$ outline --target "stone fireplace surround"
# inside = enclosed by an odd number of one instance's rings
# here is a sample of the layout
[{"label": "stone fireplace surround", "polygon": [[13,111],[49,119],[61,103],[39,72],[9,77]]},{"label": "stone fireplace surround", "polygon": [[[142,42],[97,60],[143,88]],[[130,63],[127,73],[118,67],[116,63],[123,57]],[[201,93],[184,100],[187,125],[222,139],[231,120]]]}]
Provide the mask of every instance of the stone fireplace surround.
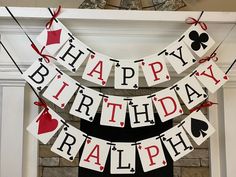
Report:
[{"label": "stone fireplace surround", "polygon": [[[118,58],[138,58],[152,54],[160,50],[178,38],[188,27],[183,21],[189,16],[197,18],[201,12],[188,12],[124,11],[63,9],[63,13],[60,16],[61,21],[80,39],[88,45],[100,52]],[[38,108],[32,104],[37,99],[21,77],[1,47],[0,49],[0,138],[0,177],[36,177],[38,168],[38,144],[37,140],[27,133],[25,128],[38,113]],[[229,74],[230,81],[219,91],[215,94],[210,96],[210,100],[218,103],[218,106],[211,107],[208,112],[209,119],[217,131],[210,139],[210,153],[211,177],[234,177],[236,171],[234,165],[236,154],[234,150],[235,142],[234,140],[236,120],[234,116],[236,112],[235,106],[236,102],[236,68],[235,66]],[[23,70],[27,69],[38,56],[30,48],[30,44],[22,32],[3,7],[0,7],[0,29],[1,39],[7,47],[20,66]],[[41,32],[46,21],[50,18],[50,14],[46,8],[11,8],[12,12],[19,20],[22,25],[33,39]],[[209,32],[216,41],[220,42],[236,20],[236,12],[205,12],[201,19],[209,24]],[[218,52],[219,59],[218,64],[225,72],[235,58],[236,38],[235,28]],[[178,75],[169,67],[172,78],[171,83],[158,85],[158,87],[165,87],[175,82],[191,71]],[[85,85],[93,87],[93,84],[80,80]],[[74,76],[81,76],[81,71]],[[113,86],[111,81],[107,86]],[[140,84],[145,87],[145,82]]]}]

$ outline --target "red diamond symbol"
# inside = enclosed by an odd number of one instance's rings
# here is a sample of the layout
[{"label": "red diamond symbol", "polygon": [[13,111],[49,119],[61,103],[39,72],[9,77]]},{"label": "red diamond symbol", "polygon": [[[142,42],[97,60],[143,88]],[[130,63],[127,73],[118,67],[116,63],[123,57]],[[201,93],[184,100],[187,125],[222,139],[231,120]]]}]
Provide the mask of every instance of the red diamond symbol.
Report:
[{"label": "red diamond symbol", "polygon": [[51,31],[47,31],[47,41],[46,45],[56,44],[60,43],[61,33],[62,29],[58,29],[58,30]]},{"label": "red diamond symbol", "polygon": [[166,163],[166,161],[164,159],[162,163],[163,163],[164,166]]}]

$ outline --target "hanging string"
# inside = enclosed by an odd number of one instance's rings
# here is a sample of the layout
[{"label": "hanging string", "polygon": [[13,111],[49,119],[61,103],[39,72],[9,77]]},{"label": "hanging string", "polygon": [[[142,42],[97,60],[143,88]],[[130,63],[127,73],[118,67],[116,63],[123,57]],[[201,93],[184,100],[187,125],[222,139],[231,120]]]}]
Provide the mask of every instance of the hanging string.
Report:
[{"label": "hanging string", "polygon": [[57,10],[52,12],[50,8],[48,8],[49,12],[51,13],[52,17],[49,21],[49,22],[46,23],[46,29],[50,29],[52,25],[54,20],[57,22],[56,18],[57,18],[61,11],[61,6],[60,4]]},{"label": "hanging string", "polygon": [[203,15],[204,11],[202,11],[198,19],[196,19],[192,17],[188,17],[185,21],[187,24],[194,24],[195,26],[199,24],[200,26],[203,30],[207,30],[207,25],[203,22],[200,21],[200,20]]},{"label": "hanging string", "polygon": [[[30,87],[39,100],[41,102],[35,102],[34,104],[42,106],[47,109],[48,109],[47,106],[46,102],[40,97],[33,87],[29,84]],[[9,56],[11,60],[14,64],[20,73],[23,74],[23,73],[19,66],[13,58],[5,46],[2,42],[1,40],[0,43],[3,48],[6,52],[8,56]]]},{"label": "hanging string", "polygon": [[230,66],[225,73],[227,75],[232,68],[235,64],[236,62],[236,58]]},{"label": "hanging string", "polygon": [[45,54],[42,53],[44,49],[44,46],[41,51],[37,48],[35,44],[28,34],[26,32],[19,22],[7,6],[5,6],[6,9],[11,16],[21,29],[29,40],[31,42],[31,46],[36,52],[37,53],[44,59],[46,63],[49,63],[50,62],[50,58],[52,59],[56,59],[55,60],[57,59],[52,56]]},{"label": "hanging string", "polygon": [[203,58],[199,60],[199,62],[200,64],[206,62],[206,61],[210,61],[212,59],[214,61],[218,61],[218,57],[216,57],[217,53],[216,52],[228,37],[232,32],[234,29],[236,25],[236,22],[230,29],[227,33],[223,39],[218,45],[215,49],[211,54],[212,55]]},{"label": "hanging string", "polygon": [[215,103],[210,101],[207,101],[198,106],[190,110],[190,113],[192,113],[192,112],[201,110],[203,108],[211,107],[212,106],[216,104],[217,104],[219,103]]}]

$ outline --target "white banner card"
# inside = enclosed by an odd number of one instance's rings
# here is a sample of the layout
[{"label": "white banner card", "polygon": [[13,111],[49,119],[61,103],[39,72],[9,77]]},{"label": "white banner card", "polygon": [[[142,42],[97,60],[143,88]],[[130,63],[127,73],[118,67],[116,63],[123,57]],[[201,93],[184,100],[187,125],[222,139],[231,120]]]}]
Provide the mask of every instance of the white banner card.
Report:
[{"label": "white banner card", "polygon": [[189,75],[185,77],[178,82],[177,83],[175,89],[178,94],[188,109],[191,109],[196,106],[202,102],[207,99],[208,96],[203,89],[198,81],[194,75]]},{"label": "white banner card", "polygon": [[131,145],[134,143],[114,143],[113,141],[113,144],[115,144],[111,149],[111,157],[110,168],[111,174],[134,174],[136,169],[136,149],[135,145]]},{"label": "white banner card", "polygon": [[207,119],[203,113],[199,110],[200,111],[195,111],[192,113],[186,118],[181,122],[183,122],[183,126],[184,128],[191,137],[196,143],[198,145],[200,145],[215,132],[215,130],[214,128]]},{"label": "white banner card", "polygon": [[182,124],[179,124],[163,133],[161,136],[163,135],[162,140],[169,153],[174,161],[176,161],[189,153],[194,149],[186,133],[181,125]]},{"label": "white banner card", "polygon": [[137,145],[138,154],[139,154],[142,165],[144,172],[146,172],[157,169],[163,167],[167,165],[167,163],[163,149],[160,139],[158,139],[155,137],[147,139],[137,142],[141,144]]},{"label": "white banner card", "polygon": [[46,50],[52,55],[54,55],[65,43],[70,37],[70,33],[66,27],[65,27],[57,18],[55,22],[55,19],[50,29],[45,28],[37,37],[36,39],[43,48],[44,46]]},{"label": "white banner card", "polygon": [[59,63],[66,68],[71,71],[74,72],[79,68],[88,56],[89,55],[89,51],[87,50],[87,46],[75,38],[70,38],[72,39],[69,39],[59,52],[56,57],[58,62]]},{"label": "white banner card", "polygon": [[178,98],[174,90],[175,89],[166,88],[168,89],[165,89],[155,93],[155,95],[152,99],[161,120],[163,122],[167,121],[183,114],[184,112],[182,108]]},{"label": "white banner card", "polygon": [[60,128],[63,125],[61,121],[63,121],[63,119],[55,112],[50,108],[48,106],[48,111],[47,109],[43,109],[40,113],[31,123],[27,128],[28,133],[29,132],[36,138],[44,144],[48,143],[48,142],[53,136]]},{"label": "white banner card", "polygon": [[77,81],[76,81],[69,76],[64,73],[58,73],[57,75],[52,81],[49,85],[45,92],[44,91],[43,96],[55,104],[59,107],[63,109],[67,104],[73,95],[77,90],[78,88]]},{"label": "white banner card", "polygon": [[76,156],[78,152],[83,144],[86,138],[83,133],[78,129],[68,124],[66,124],[60,133],[53,145],[51,149],[51,151],[55,153],[72,162]]},{"label": "white banner card", "polygon": [[91,139],[87,138],[83,151],[79,165],[81,167],[87,168],[95,171],[102,172],[104,171],[105,166],[106,162],[110,149],[110,145],[108,145],[108,142],[97,138],[91,137],[89,138]]},{"label": "white banner card", "polygon": [[166,55],[165,55],[169,62],[178,74],[182,73],[184,71],[190,67],[196,62],[196,58],[193,55],[189,49],[182,40],[180,41],[176,41],[166,48]]},{"label": "white banner card", "polygon": [[125,97],[112,96],[108,95],[107,96],[109,97],[103,99],[102,111],[101,116],[100,124],[103,125],[117,127],[123,128],[125,126],[125,122],[127,107],[127,101],[124,100]]},{"label": "white banner card", "polygon": [[138,89],[139,73],[139,64],[134,62],[135,61],[125,60],[120,60],[120,61],[116,63],[115,68],[115,72],[114,85],[115,89]]},{"label": "white banner card", "polygon": [[157,54],[143,58],[143,62],[140,62],[140,65],[143,71],[148,86],[151,86],[165,82],[170,80],[170,76],[166,64],[164,56],[164,54],[159,55]]},{"label": "white banner card", "polygon": [[183,40],[190,49],[200,57],[202,57],[215,43],[215,42],[210,36],[207,32],[208,31],[203,30],[199,24],[196,25],[194,24],[183,34],[184,36]]},{"label": "white banner card", "polygon": [[94,54],[91,54],[88,60],[87,64],[83,73],[82,78],[89,81],[97,84],[103,86],[105,86],[107,83],[108,78],[114,62],[110,61],[110,57],[97,53]]},{"label": "white banner card", "polygon": [[24,72],[22,76],[31,86],[39,91],[40,91],[54,78],[57,73],[55,65],[51,63],[47,63],[41,58],[39,58]]},{"label": "white banner card", "polygon": [[93,121],[99,107],[102,97],[100,96],[100,92],[97,91],[84,86],[81,86],[78,91],[75,99],[73,103],[69,113],[80,118],[91,122]]},{"label": "white banner card", "polygon": [[206,61],[206,62],[201,64],[200,66],[196,68],[196,72],[195,75],[200,82],[212,93],[214,93],[223,85],[229,80],[228,76],[216,65],[214,61],[210,60],[211,61]]},{"label": "white banner card", "polygon": [[154,114],[153,110],[152,99],[147,96],[140,96],[138,97],[132,97],[128,104],[130,119],[130,123],[132,128],[148,126],[155,125],[155,121]]}]

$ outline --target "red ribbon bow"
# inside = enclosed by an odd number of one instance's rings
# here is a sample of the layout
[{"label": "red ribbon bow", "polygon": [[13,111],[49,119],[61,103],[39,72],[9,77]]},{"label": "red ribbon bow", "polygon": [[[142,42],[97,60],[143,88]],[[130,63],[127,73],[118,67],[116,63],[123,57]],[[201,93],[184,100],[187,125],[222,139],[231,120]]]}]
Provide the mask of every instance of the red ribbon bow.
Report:
[{"label": "red ribbon bow", "polygon": [[217,54],[215,52],[213,53],[209,56],[207,56],[199,60],[200,65],[201,64],[208,61],[212,60],[216,62],[217,60],[218,62],[218,57],[216,57]]},{"label": "red ribbon bow", "polygon": [[218,104],[210,101],[206,101],[206,102],[190,110],[190,114],[191,113],[195,111],[198,111],[203,108],[213,106],[211,105]]},{"label": "red ribbon bow", "polygon": [[56,12],[54,10],[53,12],[53,16],[52,17],[46,25],[46,29],[50,29],[52,25],[54,20],[56,19],[59,14],[61,10],[61,6],[60,4]]},{"label": "red ribbon bow", "polygon": [[37,54],[38,52],[38,56],[39,55],[44,59],[46,63],[49,63],[50,62],[50,58],[57,60],[56,59],[56,58],[52,56],[45,54],[43,54],[43,50],[45,49],[45,45],[41,50],[40,52],[37,47],[36,48],[35,44],[32,43],[31,46],[36,52]]},{"label": "red ribbon bow", "polygon": [[205,23],[195,19],[196,18],[189,17],[186,19],[186,23],[189,24],[195,24],[195,25],[199,24],[203,30],[207,30],[207,25]]},{"label": "red ribbon bow", "polygon": [[40,107],[42,107],[46,109],[47,111],[48,109],[47,105],[44,100],[41,99],[40,101],[35,101],[34,104]]}]

